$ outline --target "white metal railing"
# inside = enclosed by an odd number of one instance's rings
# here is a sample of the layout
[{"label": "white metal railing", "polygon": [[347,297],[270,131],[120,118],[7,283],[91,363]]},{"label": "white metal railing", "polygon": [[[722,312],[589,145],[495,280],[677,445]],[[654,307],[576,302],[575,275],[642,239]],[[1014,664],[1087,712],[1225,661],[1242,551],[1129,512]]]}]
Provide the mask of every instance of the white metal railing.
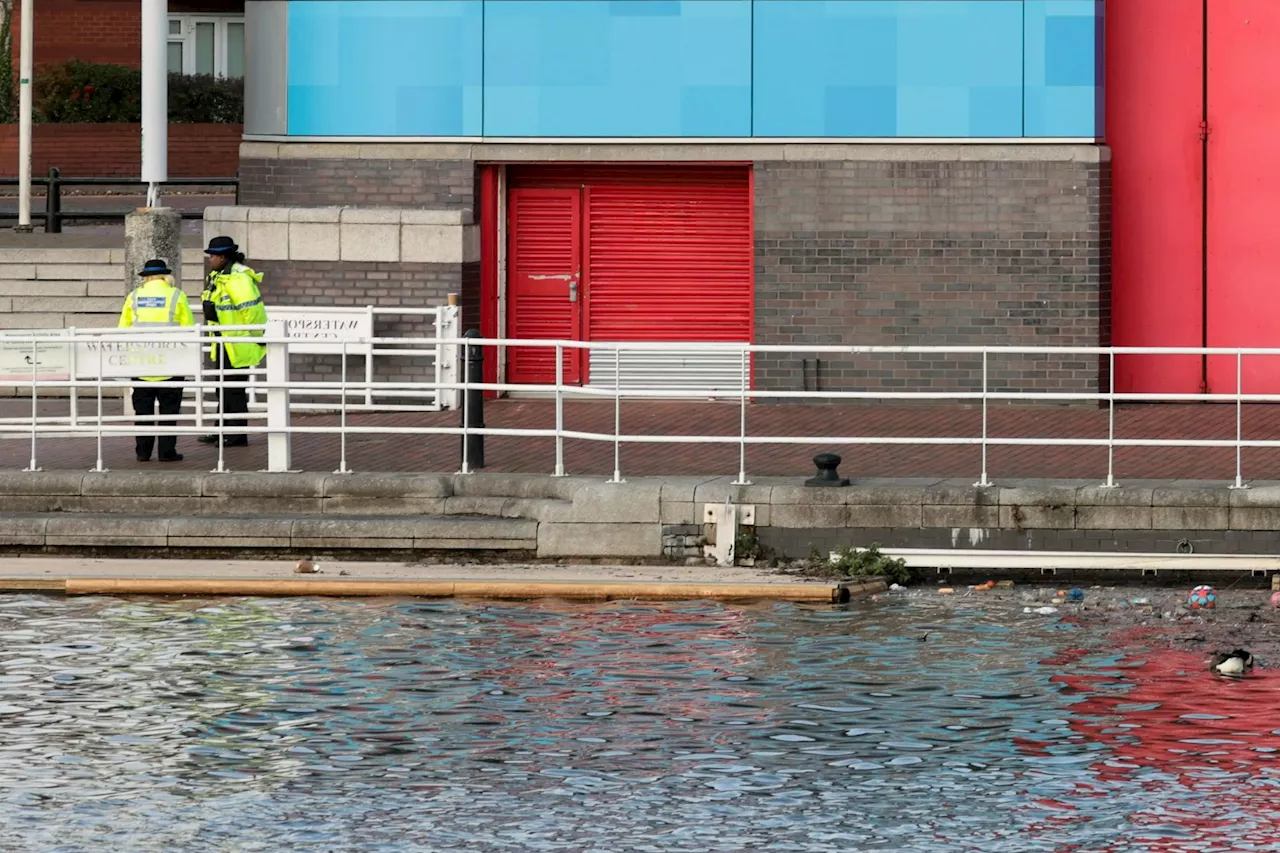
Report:
[{"label": "white metal railing", "polygon": [[[290,347],[289,355],[340,355],[347,359],[356,358],[363,362],[365,393],[363,403],[355,402],[348,408],[353,411],[392,410],[398,408],[395,404],[377,403],[374,390],[375,359],[418,358],[432,361],[437,383],[456,383],[459,378],[457,348],[434,345],[415,345],[413,341],[384,338],[386,345],[374,346],[377,318],[414,318],[433,327],[434,339],[455,339],[461,336],[460,311],[453,296],[448,305],[428,308],[373,306],[270,306],[267,332],[298,341]],[[458,391],[446,388],[439,391],[432,389],[435,396],[434,407],[424,402],[428,409],[457,409]],[[265,399],[261,399],[258,376],[252,375],[249,384],[250,409],[265,410]],[[290,403],[295,411],[333,411],[333,405],[300,399]],[[216,410],[216,398],[207,394],[204,403],[207,410]],[[304,398],[305,389],[296,389],[290,396]],[[345,359],[340,368],[346,376],[347,366]]]},{"label": "white metal railing", "polygon": [[[300,342],[262,327],[222,327],[261,330],[268,353],[265,367],[252,371],[267,402],[262,410],[248,412],[249,428],[224,428],[202,407],[178,416],[179,427],[164,427],[165,434],[229,432],[267,435],[269,471],[289,471],[292,464],[291,438],[296,435],[339,435],[338,473],[349,473],[345,442],[350,435],[448,435],[464,437],[460,473],[470,473],[466,436],[473,435],[553,438],[555,458],[548,466],[554,476],[565,476],[565,442],[570,439],[612,444],[614,466],[611,482],[623,483],[621,449],[625,444],[716,444],[737,446],[739,458],[736,484],[748,484],[746,450],[752,445],[966,445],[979,451],[977,486],[989,486],[988,450],[1000,446],[1106,447],[1108,456],[1104,487],[1116,487],[1114,450],[1126,447],[1234,448],[1236,460],[1233,488],[1247,488],[1243,473],[1243,449],[1280,447],[1280,438],[1243,438],[1244,403],[1280,402],[1280,394],[1243,392],[1245,359],[1280,357],[1280,348],[981,347],[951,346],[783,346],[718,343],[595,342],[461,338],[359,338],[335,343],[343,368],[338,381],[293,381],[290,376],[289,353],[296,352]],[[152,433],[156,428],[136,425],[132,416],[104,416],[101,404],[106,390],[131,387],[130,374],[187,375],[186,388],[215,394],[225,386],[223,372],[201,360],[199,338],[207,337],[208,329],[197,327],[178,332],[137,330],[57,330],[0,334],[0,386],[24,389],[31,397],[30,417],[0,418],[0,435],[30,435],[30,470],[36,470],[39,437],[92,436],[98,440],[97,470],[103,470],[102,438]],[[803,401],[880,400],[964,402],[981,406],[981,427],[975,434],[958,436],[766,435],[751,431],[750,403],[771,400]],[[749,386],[753,358],[764,355],[796,357],[802,353],[816,356],[968,358],[977,374],[976,390],[772,390]],[[620,363],[624,353],[678,351],[691,357],[735,355],[741,363],[738,388],[621,384],[622,370],[612,370],[613,388],[565,383],[565,353],[588,349],[596,361],[611,357]],[[1236,383],[1232,393],[1118,393],[1115,388],[1116,359],[1125,356],[1204,356],[1234,360]],[[1235,438],[1121,438],[1116,436],[1116,406],[1134,402],[1224,402],[1234,404]],[[1097,402],[1108,410],[1106,436],[992,437],[988,417],[994,402]],[[708,396],[734,399],[739,409],[737,434],[650,434],[626,432],[622,424],[623,400],[706,400]],[[1095,392],[1000,390],[992,384],[993,359],[1075,359],[1094,356],[1107,365],[1108,386]],[[552,385],[470,381],[459,353],[468,344],[490,352],[503,347],[553,348],[557,375]],[[348,379],[345,367],[351,350],[367,353],[394,346],[437,348],[437,364],[453,362],[455,376],[437,370],[435,382]],[[465,415],[468,392],[543,393],[554,395],[554,421],[541,428],[469,427]],[[464,414],[459,426],[350,424],[346,415],[367,410],[371,395],[424,401],[398,407],[402,411],[438,411],[435,400],[454,393]],[[594,398],[613,404],[613,431],[599,432],[566,429],[564,402]],[[294,396],[329,398],[324,407],[339,414],[337,424],[291,424]],[[68,415],[39,415],[38,404],[41,389],[71,390]],[[98,402],[93,416],[78,415],[78,402],[87,392]],[[69,362],[58,372],[49,370],[50,353]],[[221,447],[216,471],[226,471]],[[115,356],[133,353],[117,365]]]}]

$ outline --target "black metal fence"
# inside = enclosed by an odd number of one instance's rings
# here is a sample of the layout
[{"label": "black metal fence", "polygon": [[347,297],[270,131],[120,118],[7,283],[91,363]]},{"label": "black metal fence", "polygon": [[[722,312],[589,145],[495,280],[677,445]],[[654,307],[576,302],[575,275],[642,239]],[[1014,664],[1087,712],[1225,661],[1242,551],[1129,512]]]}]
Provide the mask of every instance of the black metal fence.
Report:
[{"label": "black metal fence", "polygon": [[[63,224],[66,220],[103,221],[122,221],[133,210],[109,211],[87,211],[75,210],[66,212],[62,210],[62,188],[100,186],[123,187],[141,187],[145,193],[148,184],[142,181],[117,178],[63,178],[58,168],[54,167],[49,169],[47,177],[31,179],[32,187],[46,187],[44,212],[31,211],[31,221],[43,220],[45,233],[61,233]],[[164,182],[161,186],[203,187],[229,187],[234,189],[237,205],[239,201],[239,181],[235,178],[187,178]],[[0,211],[0,221],[19,220],[19,213]],[[203,214],[197,211],[181,211],[183,219],[201,219]],[[0,186],[16,186],[20,184],[18,178],[0,178]]]}]

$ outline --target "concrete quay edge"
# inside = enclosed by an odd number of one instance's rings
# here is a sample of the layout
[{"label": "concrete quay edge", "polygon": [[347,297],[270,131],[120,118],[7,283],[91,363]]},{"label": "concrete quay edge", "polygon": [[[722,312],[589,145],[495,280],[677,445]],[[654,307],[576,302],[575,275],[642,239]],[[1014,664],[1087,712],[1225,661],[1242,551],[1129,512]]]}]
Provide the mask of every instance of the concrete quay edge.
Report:
[{"label": "concrete quay edge", "polygon": [[981,489],[962,479],[865,479],[843,488],[806,488],[802,477],[762,479],[750,485],[734,485],[731,477],[683,476],[633,479],[616,485],[599,478],[487,473],[465,475],[426,473],[380,474],[10,471],[0,473],[0,547],[72,548],[76,547],[426,550],[518,552],[536,557],[698,558],[716,533],[705,519],[706,508],[732,503],[754,509],[754,523],[742,531],[777,557],[806,557],[811,550],[880,543],[886,547],[1171,552],[1272,554],[1280,552],[1280,483],[1253,483],[1249,489],[1230,489],[1227,482],[1145,481],[1108,490],[1095,482],[1017,481]]}]

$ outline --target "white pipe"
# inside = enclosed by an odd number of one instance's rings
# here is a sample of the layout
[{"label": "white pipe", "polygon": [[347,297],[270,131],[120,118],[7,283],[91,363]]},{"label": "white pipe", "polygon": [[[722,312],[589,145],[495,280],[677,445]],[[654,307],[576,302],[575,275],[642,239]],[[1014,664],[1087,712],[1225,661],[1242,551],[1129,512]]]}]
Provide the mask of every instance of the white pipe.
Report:
[{"label": "white pipe", "polygon": [[141,157],[142,169],[141,180],[149,185],[147,207],[159,206],[159,185],[167,180],[167,51],[168,27],[167,0],[142,0],[142,51],[141,55],[142,75],[142,148]]},{"label": "white pipe", "polygon": [[909,567],[985,570],[1039,570],[1043,569],[1135,571],[1139,570],[1188,571],[1280,571],[1280,558],[1268,555],[1226,554],[1215,555],[1097,552],[1003,551],[995,550],[886,548],[881,551],[886,556],[903,559]]},{"label": "white pipe", "polygon": [[19,169],[19,221],[17,231],[31,231],[32,97],[34,19],[32,6],[34,0],[22,0],[20,16],[20,112]]}]

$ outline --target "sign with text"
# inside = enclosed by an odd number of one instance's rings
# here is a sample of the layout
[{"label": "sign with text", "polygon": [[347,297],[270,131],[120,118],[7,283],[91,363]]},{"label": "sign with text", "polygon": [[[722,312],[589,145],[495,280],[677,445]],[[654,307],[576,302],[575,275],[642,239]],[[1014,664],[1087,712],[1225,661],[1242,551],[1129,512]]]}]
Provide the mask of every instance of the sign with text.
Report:
[{"label": "sign with text", "polygon": [[150,333],[144,341],[80,339],[75,346],[76,379],[154,377],[192,377],[196,374],[203,349],[190,331],[169,336]]},{"label": "sign with text", "polygon": [[373,337],[373,313],[368,307],[336,308],[282,307],[272,306],[268,310],[268,336],[290,338],[289,349],[290,354],[342,354],[343,342],[347,342],[346,351],[350,356],[368,354],[370,347],[367,341]]},{"label": "sign with text", "polygon": [[[19,331],[14,330],[0,335],[0,382],[45,381],[67,381],[70,377],[71,354],[69,341],[57,340],[66,334],[59,330]],[[14,340],[20,336],[42,338],[48,340]]]}]

